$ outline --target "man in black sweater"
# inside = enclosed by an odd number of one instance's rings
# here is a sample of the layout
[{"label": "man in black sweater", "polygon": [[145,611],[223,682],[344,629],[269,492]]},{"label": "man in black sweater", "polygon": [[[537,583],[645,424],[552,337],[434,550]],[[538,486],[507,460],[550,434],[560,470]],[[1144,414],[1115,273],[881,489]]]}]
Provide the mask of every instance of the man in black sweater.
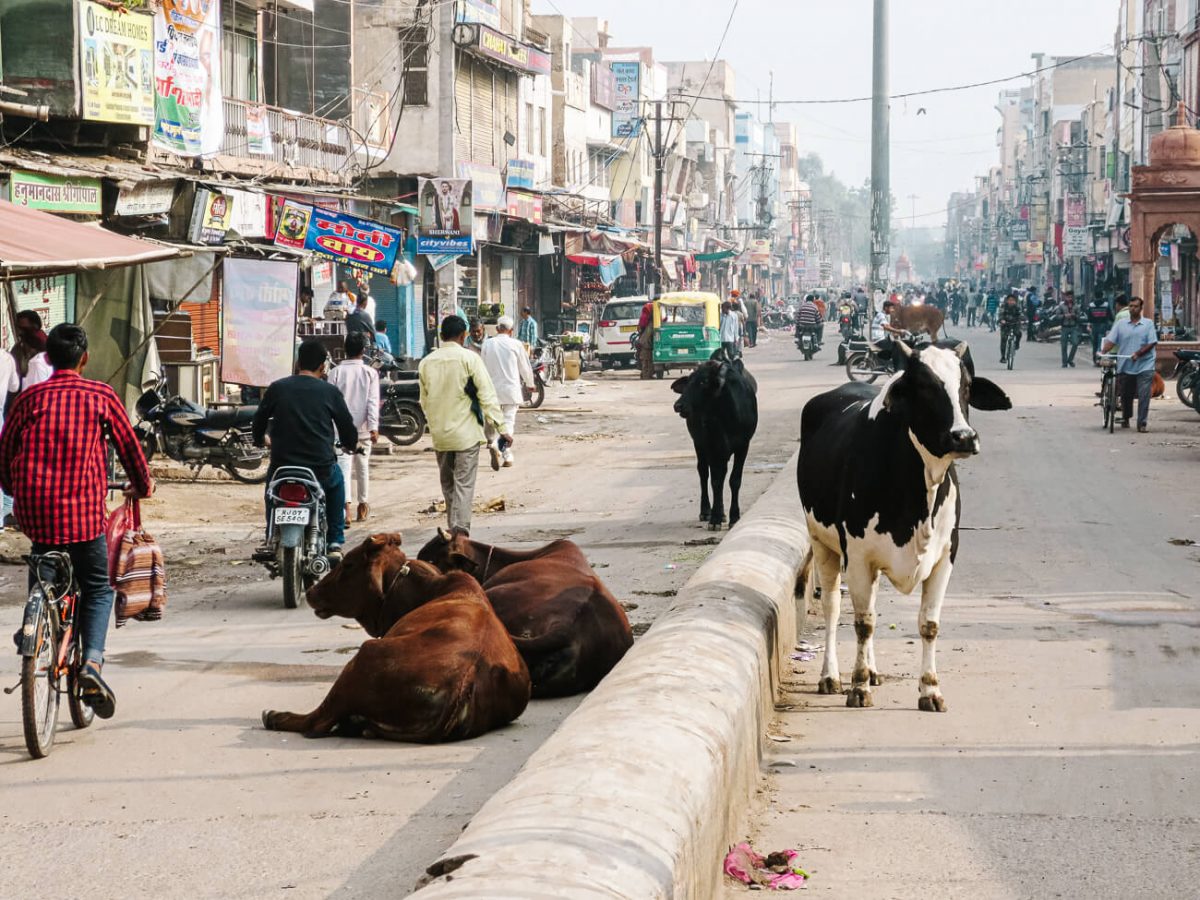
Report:
[{"label": "man in black sweater", "polygon": [[346,452],[354,453],[358,442],[357,427],[340,391],[324,380],[328,362],[327,350],[317,341],[305,341],[298,351],[299,374],[278,380],[269,386],[261,401],[253,422],[252,435],[256,446],[263,447],[269,425],[271,441],[270,477],[280,466],[299,466],[311,469],[325,492],[328,529],[327,546],[331,558],[340,555],[345,529],[345,486],[335,453],[335,445],[340,445]]}]

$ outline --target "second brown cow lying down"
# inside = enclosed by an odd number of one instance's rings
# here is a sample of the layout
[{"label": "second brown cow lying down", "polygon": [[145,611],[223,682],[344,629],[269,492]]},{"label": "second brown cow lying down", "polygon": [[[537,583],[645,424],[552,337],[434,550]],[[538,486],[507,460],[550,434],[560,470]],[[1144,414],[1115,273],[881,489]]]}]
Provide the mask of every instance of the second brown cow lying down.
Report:
[{"label": "second brown cow lying down", "polygon": [[377,535],[347,554],[343,562],[306,594],[309,603],[321,618],[340,616],[356,619],[375,640],[366,641],[346,666],[319,707],[310,714],[264,711],[263,722],[267,729],[302,733],[307,737],[372,735],[399,741],[435,743],[469,739],[512,722],[525,711],[531,692],[528,668],[476,580],[463,573],[444,574],[428,564],[408,559],[400,547],[401,535]]},{"label": "second brown cow lying down", "polygon": [[534,698],[560,697],[591,690],[606,676],[633,644],[632,632],[624,610],[596,575],[578,545],[564,539],[530,552],[513,551],[473,541],[461,534],[452,535],[440,528],[438,535],[420,550],[418,559],[429,562],[444,572],[462,571],[475,575],[529,667]]}]

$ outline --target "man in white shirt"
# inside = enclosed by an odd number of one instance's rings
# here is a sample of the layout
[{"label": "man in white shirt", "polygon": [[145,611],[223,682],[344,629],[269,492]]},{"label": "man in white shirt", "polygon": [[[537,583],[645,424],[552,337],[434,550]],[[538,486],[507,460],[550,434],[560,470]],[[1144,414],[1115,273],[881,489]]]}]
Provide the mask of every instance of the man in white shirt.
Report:
[{"label": "man in white shirt", "polygon": [[[504,316],[498,319],[496,327],[497,334],[483,342],[481,353],[483,361],[495,388],[506,428],[504,434],[514,435],[517,412],[524,399],[523,386],[534,387],[534,377],[524,345],[513,337],[514,320],[510,317]],[[497,431],[489,425],[486,434],[493,470],[514,465],[512,446],[500,447]]]},{"label": "man in white shirt", "polygon": [[376,301],[367,284],[363,283],[360,286],[359,300],[365,299],[366,303],[366,313],[374,324],[376,316]]},{"label": "man in white shirt", "polygon": [[[380,389],[378,372],[363,361],[367,338],[362,333],[349,333],[345,340],[346,359],[329,373],[328,379],[342,394],[358,431],[360,445],[369,441],[372,445],[378,441],[380,413]],[[345,483],[347,524],[351,521],[352,473],[357,482],[357,510],[356,521],[365,521],[369,514],[369,453],[351,454],[341,452],[337,459]]]},{"label": "man in white shirt", "polygon": [[349,291],[345,280],[338,282],[337,290],[332,292],[324,308],[323,318],[333,320],[341,320],[355,308],[357,297]]},{"label": "man in white shirt", "polygon": [[[20,382],[20,389],[23,390],[49,380],[55,372],[44,351],[29,359],[28,368],[25,378]],[[4,377],[0,375],[0,383]]]}]

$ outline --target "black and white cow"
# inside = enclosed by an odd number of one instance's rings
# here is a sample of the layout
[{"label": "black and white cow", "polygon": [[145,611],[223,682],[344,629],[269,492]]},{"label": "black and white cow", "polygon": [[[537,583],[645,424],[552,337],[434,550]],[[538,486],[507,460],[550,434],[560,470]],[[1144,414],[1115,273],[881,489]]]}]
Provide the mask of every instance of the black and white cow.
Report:
[{"label": "black and white cow", "polygon": [[836,646],[836,627],[840,612],[840,580],[844,571],[854,609],[857,652],[848,707],[872,706],[871,687],[880,683],[873,647],[878,583],[881,572],[904,594],[923,589],[918,623],[923,645],[918,707],[925,711],[945,711],[935,667],[935,649],[940,611],[957,553],[960,500],[955,461],[980,453],[980,439],[968,418],[968,406],[983,411],[1012,409],[1012,402],[996,384],[974,375],[965,343],[954,349],[932,346],[915,351],[901,345],[908,364],[882,387],[852,383],[815,398],[804,407],[798,473],[799,490],[811,539],[811,564],[806,581],[808,597],[812,598],[814,574],[819,578],[825,607],[826,645],[819,691],[824,694],[842,693]]},{"label": "black and white cow", "polygon": [[[722,349],[690,374],[674,382],[671,387],[679,396],[673,409],[685,420],[694,445],[701,488],[700,520],[709,522],[711,530],[718,530],[725,521],[724,486],[728,474],[730,493],[729,523],[732,527],[740,518],[739,494],[746,457],[758,424],[757,383],[739,358],[730,362]],[[710,480],[712,491],[711,503],[709,495]]]}]

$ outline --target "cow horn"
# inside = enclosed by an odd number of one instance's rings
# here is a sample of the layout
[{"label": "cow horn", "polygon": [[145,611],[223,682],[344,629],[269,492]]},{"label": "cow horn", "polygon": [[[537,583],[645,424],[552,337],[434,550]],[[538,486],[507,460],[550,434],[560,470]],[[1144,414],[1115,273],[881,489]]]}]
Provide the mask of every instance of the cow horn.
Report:
[{"label": "cow horn", "polygon": [[910,359],[914,356],[914,351],[908,344],[901,340],[896,341],[896,345],[905,357]]},{"label": "cow horn", "polygon": [[964,359],[969,351],[969,345],[965,342],[960,342],[955,348],[955,352],[960,359]]}]

